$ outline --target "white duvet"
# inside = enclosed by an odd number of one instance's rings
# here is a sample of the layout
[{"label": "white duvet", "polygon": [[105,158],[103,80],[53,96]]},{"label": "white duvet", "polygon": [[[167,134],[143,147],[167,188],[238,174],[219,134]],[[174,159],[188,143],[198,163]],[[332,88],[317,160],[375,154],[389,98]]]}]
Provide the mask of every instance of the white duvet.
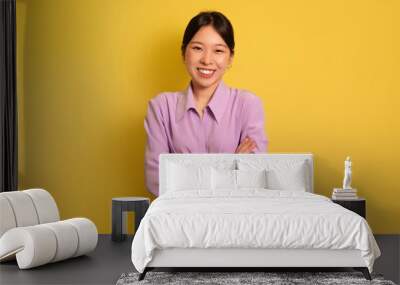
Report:
[{"label": "white duvet", "polygon": [[137,231],[132,244],[132,261],[136,269],[141,273],[152,258],[154,249],[175,248],[272,248],[331,249],[358,249],[371,273],[374,261],[380,255],[380,251],[365,219],[358,215],[332,202],[326,197],[305,192],[295,191],[285,191],[258,189],[242,189],[238,191],[220,191],[216,192],[200,191],[186,191],[166,193],[154,200],[142,221]]}]

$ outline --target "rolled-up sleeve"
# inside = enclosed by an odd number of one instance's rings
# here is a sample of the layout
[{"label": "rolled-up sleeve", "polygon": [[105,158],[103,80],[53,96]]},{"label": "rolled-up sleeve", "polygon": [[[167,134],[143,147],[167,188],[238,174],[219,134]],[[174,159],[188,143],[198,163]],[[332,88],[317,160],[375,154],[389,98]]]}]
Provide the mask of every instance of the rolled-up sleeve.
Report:
[{"label": "rolled-up sleeve", "polygon": [[161,109],[159,97],[151,100],[149,102],[147,111],[147,115],[144,122],[144,127],[146,131],[147,135],[147,141],[145,153],[145,181],[147,189],[152,193],[157,196],[159,195],[159,153],[168,153],[169,151],[167,136]]},{"label": "rolled-up sleeve", "polygon": [[257,145],[256,149],[251,153],[262,153],[267,152],[268,146],[268,141],[265,130],[265,118],[263,109],[263,105],[261,101],[257,96],[253,94],[249,94],[244,103],[242,113],[243,119],[243,123],[240,144],[247,136],[254,140]]}]

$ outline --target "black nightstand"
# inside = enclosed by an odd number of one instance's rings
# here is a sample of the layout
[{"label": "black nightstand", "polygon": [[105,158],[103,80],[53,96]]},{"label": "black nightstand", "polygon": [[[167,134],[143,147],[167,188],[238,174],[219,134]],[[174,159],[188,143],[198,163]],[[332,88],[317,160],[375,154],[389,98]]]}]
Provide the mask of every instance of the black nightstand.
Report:
[{"label": "black nightstand", "polygon": [[356,198],[358,199],[350,200],[346,200],[332,199],[333,202],[338,204],[345,208],[350,210],[358,214],[364,218],[366,218],[366,202],[365,198]]},{"label": "black nightstand", "polygon": [[126,233],[126,212],[131,211],[135,211],[135,226],[137,230],[141,221],[145,214],[149,206],[150,202],[149,198],[141,197],[122,197],[118,198],[112,198],[112,241],[121,241],[125,240],[126,236],[125,231]]}]

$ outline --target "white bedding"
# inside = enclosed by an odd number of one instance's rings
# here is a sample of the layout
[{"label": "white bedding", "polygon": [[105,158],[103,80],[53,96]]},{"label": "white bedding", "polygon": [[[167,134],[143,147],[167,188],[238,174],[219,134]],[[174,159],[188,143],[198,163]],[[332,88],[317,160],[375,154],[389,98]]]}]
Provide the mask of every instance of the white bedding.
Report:
[{"label": "white bedding", "polygon": [[366,221],[360,216],[332,202],[326,197],[310,193],[297,191],[286,191],[259,189],[241,189],[240,191],[218,190],[218,192],[204,191],[187,191],[166,193],[154,200],[142,221],[137,231],[132,244],[132,261],[136,269],[141,273],[152,258],[154,249],[177,248],[245,248],[336,249],[358,249],[371,273],[374,261],[380,255],[380,251]]}]

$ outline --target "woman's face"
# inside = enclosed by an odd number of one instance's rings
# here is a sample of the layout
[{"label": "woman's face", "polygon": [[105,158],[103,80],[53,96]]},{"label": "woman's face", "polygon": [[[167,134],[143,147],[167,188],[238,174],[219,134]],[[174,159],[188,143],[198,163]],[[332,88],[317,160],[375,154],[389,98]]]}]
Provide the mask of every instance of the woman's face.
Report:
[{"label": "woman's face", "polygon": [[188,73],[192,78],[192,82],[196,87],[207,88],[217,84],[222,78],[227,68],[231,63],[233,58],[229,48],[223,39],[210,24],[201,28],[193,37],[187,46],[185,51],[184,60]]}]

